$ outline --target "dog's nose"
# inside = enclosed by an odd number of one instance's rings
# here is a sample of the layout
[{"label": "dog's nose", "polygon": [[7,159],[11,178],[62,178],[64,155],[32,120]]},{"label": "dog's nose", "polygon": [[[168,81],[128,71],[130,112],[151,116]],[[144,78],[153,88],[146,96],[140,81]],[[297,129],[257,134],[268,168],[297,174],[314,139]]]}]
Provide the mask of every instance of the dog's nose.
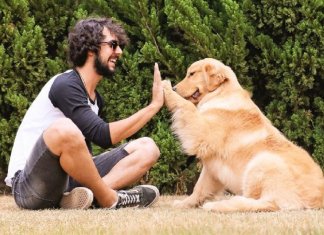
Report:
[{"label": "dog's nose", "polygon": [[176,86],[172,87],[172,90],[175,91],[176,91]]}]

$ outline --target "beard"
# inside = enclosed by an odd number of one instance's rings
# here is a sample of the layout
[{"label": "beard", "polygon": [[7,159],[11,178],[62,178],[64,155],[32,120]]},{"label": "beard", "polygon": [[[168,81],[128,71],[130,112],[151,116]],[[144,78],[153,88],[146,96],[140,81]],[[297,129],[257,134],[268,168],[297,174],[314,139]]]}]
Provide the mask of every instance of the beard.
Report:
[{"label": "beard", "polygon": [[110,69],[107,65],[107,64],[104,63],[98,55],[96,55],[95,58],[95,66],[96,72],[100,75],[104,77],[113,77],[114,73],[114,71]]}]

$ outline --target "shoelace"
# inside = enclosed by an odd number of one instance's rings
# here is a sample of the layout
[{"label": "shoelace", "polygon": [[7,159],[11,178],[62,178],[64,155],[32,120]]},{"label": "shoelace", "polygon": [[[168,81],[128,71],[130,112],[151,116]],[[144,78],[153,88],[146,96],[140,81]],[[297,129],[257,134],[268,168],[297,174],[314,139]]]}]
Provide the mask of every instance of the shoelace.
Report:
[{"label": "shoelace", "polygon": [[119,195],[121,199],[120,205],[123,206],[135,204],[139,204],[140,202],[140,195],[138,194],[132,194],[123,193],[119,194]]}]

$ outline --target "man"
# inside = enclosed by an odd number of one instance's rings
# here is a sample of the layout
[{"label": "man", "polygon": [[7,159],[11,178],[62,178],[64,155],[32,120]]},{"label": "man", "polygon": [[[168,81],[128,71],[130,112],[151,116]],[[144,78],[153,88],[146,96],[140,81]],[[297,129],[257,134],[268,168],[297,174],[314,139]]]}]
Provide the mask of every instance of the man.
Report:
[{"label": "man", "polygon": [[129,190],[120,190],[138,181],[152,166],[157,160],[160,154],[159,149],[151,138],[144,137],[122,145],[113,150],[92,158],[91,151],[91,142],[105,148],[117,143],[132,135],[142,128],[160,109],[164,102],[160,73],[157,64],[155,64],[151,103],[128,118],[118,121],[107,123],[102,120],[98,115],[102,109],[103,104],[102,99],[95,88],[104,77],[111,77],[115,70],[116,62],[122,54],[122,47],[129,41],[123,28],[117,23],[111,19],[103,18],[80,20],[69,34],[69,58],[74,68],[58,75],[48,81],[27,112],[18,130],[15,140],[10,159],[6,184],[12,187],[12,191],[17,205],[22,208],[33,209],[53,208],[57,207],[82,209],[89,208],[93,203],[93,196],[97,205],[104,208],[116,208],[132,206],[147,207],[156,202],[160,194],[156,187],[149,185],[142,185]]}]

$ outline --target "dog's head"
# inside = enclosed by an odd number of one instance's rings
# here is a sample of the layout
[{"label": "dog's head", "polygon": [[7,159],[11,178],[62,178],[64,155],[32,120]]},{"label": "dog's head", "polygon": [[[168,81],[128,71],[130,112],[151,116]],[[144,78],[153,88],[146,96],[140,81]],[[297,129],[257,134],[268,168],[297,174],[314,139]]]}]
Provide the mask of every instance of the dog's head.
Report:
[{"label": "dog's head", "polygon": [[215,59],[210,58],[206,58],[195,62],[187,69],[186,77],[173,88],[178,94],[187,99],[196,105],[201,101],[203,97],[209,93],[216,91],[221,92],[224,90],[232,89],[236,89],[241,88],[234,73],[231,68],[225,65],[221,62]]}]

